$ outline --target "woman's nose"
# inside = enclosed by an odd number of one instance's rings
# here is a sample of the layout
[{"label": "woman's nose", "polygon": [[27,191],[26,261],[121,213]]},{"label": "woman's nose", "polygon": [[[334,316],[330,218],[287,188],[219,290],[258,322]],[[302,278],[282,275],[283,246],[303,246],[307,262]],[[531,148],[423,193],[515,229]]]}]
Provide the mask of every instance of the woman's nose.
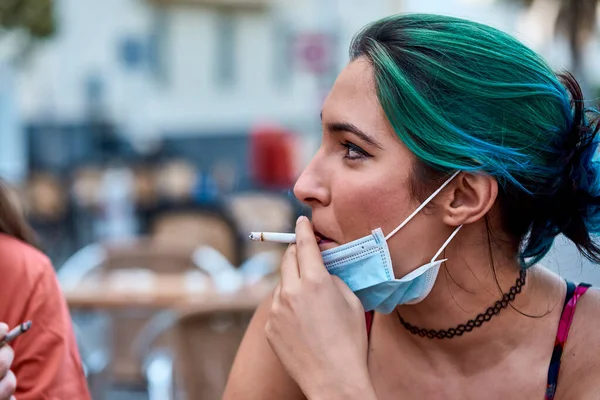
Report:
[{"label": "woman's nose", "polygon": [[330,190],[327,184],[327,177],[325,171],[317,166],[314,158],[308,166],[307,166],[298,179],[294,187],[294,193],[298,200],[311,207],[311,208],[319,205],[324,206],[328,205],[330,201]]}]

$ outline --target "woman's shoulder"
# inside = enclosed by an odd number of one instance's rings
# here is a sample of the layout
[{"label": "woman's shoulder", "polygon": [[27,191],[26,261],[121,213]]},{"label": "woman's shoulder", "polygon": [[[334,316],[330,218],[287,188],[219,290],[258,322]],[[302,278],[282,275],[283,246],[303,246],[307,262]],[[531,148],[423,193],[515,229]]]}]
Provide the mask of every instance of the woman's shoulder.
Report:
[{"label": "woman's shoulder", "polygon": [[41,277],[53,274],[54,270],[51,262],[47,256],[39,250],[32,246],[18,239],[8,235],[0,233],[0,276],[4,277],[0,281],[3,282],[2,286],[18,283],[22,288],[35,284]]},{"label": "woman's shoulder", "polygon": [[304,399],[302,392],[298,386],[287,373],[285,369],[269,345],[265,333],[265,328],[272,304],[272,296],[267,296],[260,305],[256,311],[241,343],[231,370],[223,399],[239,399],[237,398],[266,400],[273,399]]},{"label": "woman's shoulder", "polygon": [[[600,289],[591,285],[582,296],[577,299],[576,307],[573,316],[573,322],[569,334],[569,341],[573,341],[575,344],[579,342],[584,342],[588,344],[595,344],[600,346],[600,335],[597,334],[600,332]],[[600,352],[596,354],[600,362]]]},{"label": "woman's shoulder", "polygon": [[0,232],[0,262],[4,263],[13,262],[31,262],[37,264],[47,264],[50,262],[48,257],[44,253],[33,246],[14,237]]},{"label": "woman's shoulder", "polygon": [[[596,287],[592,286],[578,299],[576,309],[573,318],[573,322],[569,336],[570,341],[572,338],[573,344],[582,343],[588,346],[598,346],[599,351],[600,349],[600,335],[597,333],[600,332],[600,289]],[[595,355],[597,364],[600,366],[600,351],[593,354]]]},{"label": "woman's shoulder", "polygon": [[34,323],[31,332],[16,339],[12,345],[15,350],[15,358],[11,367],[20,382],[15,395],[19,398],[90,399],[85,380],[67,306],[64,300],[50,259],[40,251],[30,245],[8,235],[0,234],[0,298],[0,320],[12,327],[26,320],[30,320]]},{"label": "woman's shoulder", "polygon": [[559,386],[559,390],[567,394],[560,397],[587,399],[593,393],[597,394],[600,390],[600,381],[598,377],[600,373],[600,328],[600,292],[597,288],[591,287],[578,300],[562,359]]}]

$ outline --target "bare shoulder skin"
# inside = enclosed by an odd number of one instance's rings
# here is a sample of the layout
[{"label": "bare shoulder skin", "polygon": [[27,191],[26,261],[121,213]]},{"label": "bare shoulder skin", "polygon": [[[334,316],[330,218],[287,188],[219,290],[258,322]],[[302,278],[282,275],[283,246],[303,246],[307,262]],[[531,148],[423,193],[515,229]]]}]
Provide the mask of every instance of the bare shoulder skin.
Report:
[{"label": "bare shoulder skin", "polygon": [[230,374],[223,400],[279,400],[283,399],[290,400],[301,400],[306,399],[298,386],[290,377],[277,357],[272,350],[266,338],[265,327],[271,307],[272,297],[268,296],[258,308],[250,324],[239,349]]},{"label": "bare shoulder skin", "polygon": [[579,300],[563,355],[556,399],[578,399],[585,400],[600,399],[600,291],[591,287]]}]

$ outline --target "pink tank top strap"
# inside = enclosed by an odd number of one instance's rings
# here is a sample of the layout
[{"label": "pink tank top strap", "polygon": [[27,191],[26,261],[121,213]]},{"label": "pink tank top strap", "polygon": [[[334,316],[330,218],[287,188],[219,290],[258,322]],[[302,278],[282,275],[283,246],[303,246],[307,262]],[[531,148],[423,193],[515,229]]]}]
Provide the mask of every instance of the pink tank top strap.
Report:
[{"label": "pink tank top strap", "polygon": [[546,388],[545,400],[553,400],[556,392],[563,353],[568,337],[575,313],[579,299],[584,295],[590,286],[584,283],[577,285],[567,281],[567,291],[563,308],[556,335],[555,343],[548,371],[547,390]]},{"label": "pink tank top strap", "polygon": [[365,313],[366,329],[367,333],[367,337],[369,338],[373,321],[374,313],[374,311],[370,311]]}]

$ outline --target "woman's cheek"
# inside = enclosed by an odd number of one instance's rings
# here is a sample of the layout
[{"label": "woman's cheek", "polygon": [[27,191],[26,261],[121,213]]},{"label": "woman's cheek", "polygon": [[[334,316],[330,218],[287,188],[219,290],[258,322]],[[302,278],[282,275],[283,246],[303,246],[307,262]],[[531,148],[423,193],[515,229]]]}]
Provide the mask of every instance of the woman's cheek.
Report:
[{"label": "woman's cheek", "polygon": [[373,185],[355,185],[351,187],[347,185],[339,188],[333,201],[336,214],[336,220],[339,221],[340,227],[347,241],[353,240],[369,234],[374,229],[385,226],[387,220],[395,215],[399,212],[397,200],[380,187]]}]

